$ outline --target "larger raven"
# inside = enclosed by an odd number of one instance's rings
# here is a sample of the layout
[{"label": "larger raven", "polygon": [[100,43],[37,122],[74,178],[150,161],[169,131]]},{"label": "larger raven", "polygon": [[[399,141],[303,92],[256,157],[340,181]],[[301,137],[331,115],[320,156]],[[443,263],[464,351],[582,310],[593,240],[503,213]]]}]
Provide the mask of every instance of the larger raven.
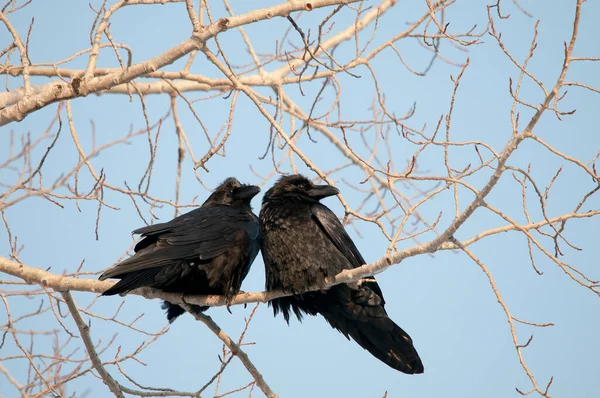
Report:
[{"label": "larger raven", "polygon": [[283,176],[264,196],[260,213],[261,233],[261,249],[266,271],[266,289],[270,291],[280,289],[297,295],[271,300],[275,315],[281,311],[288,324],[291,310],[301,322],[303,313],[314,315],[321,314],[331,326],[352,339],[377,358],[396,370],[409,374],[424,373],[423,365],[409,335],[389,318],[384,307],[385,303],[381,289],[372,276],[354,283],[339,284],[328,289],[306,292],[309,287],[323,286],[326,277],[331,277],[346,269],[356,268],[366,263],[335,214],[318,200],[340,193],[337,189],[328,185],[315,186],[306,177],[299,175]]},{"label": "larger raven", "polygon": [[[152,287],[168,292],[201,295],[213,294],[224,295],[229,299],[239,292],[243,280],[246,276],[259,250],[259,226],[257,217],[253,214],[250,204],[251,200],[261,189],[256,186],[240,184],[236,178],[228,178],[211,194],[201,207],[170,221],[137,229],[133,233],[142,235],[143,239],[136,244],[134,255],[101,275],[98,279],[117,278],[121,280],[102,294],[113,295],[127,292],[140,287]],[[181,307],[165,301],[163,307],[167,312],[167,319],[171,322],[186,311]],[[194,311],[205,311],[208,307],[193,306]]]}]

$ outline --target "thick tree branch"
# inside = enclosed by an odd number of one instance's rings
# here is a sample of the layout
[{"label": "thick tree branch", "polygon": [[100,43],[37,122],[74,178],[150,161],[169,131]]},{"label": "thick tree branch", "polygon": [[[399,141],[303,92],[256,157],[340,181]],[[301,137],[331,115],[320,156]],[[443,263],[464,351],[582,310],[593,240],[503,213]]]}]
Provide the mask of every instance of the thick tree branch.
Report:
[{"label": "thick tree branch", "polygon": [[[0,256],[0,271],[19,278],[32,285],[38,285],[58,291],[79,291],[97,293],[101,293],[113,286],[115,282],[110,280],[100,281],[95,279],[70,277],[55,274],[40,268],[32,267],[16,262]],[[327,280],[323,285],[314,287],[308,290],[318,290],[339,284],[355,282],[383,271],[392,265],[400,263],[404,259],[426,253],[432,253],[438,250],[454,250],[461,249],[447,239],[438,239],[387,255],[376,261],[351,270],[346,270]],[[215,307],[227,305],[226,297],[218,295],[195,296],[164,292],[151,288],[141,288],[128,293],[145,297],[145,298],[166,300],[175,304],[191,304]],[[511,231],[521,231],[536,230],[549,224],[560,223],[570,219],[586,218],[600,215],[600,210],[583,213],[573,213],[526,225],[518,226],[511,224],[486,231],[464,241],[463,245],[468,246],[485,237]],[[292,294],[279,291],[269,292],[248,292],[240,293],[233,298],[230,305],[236,305],[260,302],[265,303],[273,299],[288,296]]]},{"label": "thick tree branch", "polygon": [[[159,69],[170,64],[194,51],[202,49],[207,41],[225,30],[279,16],[286,16],[293,12],[301,11],[306,9],[306,1],[293,0],[282,4],[254,11],[234,17],[220,19],[209,25],[186,40],[162,54],[147,61],[136,64],[124,70],[88,79],[77,79],[69,83],[57,82],[52,89],[32,96],[26,96],[15,104],[0,111],[0,127],[14,121],[20,121],[30,113],[57,101],[66,100],[108,89],[114,86],[129,82],[136,78]],[[332,5],[352,3],[359,0],[314,0],[311,4],[312,9],[327,7]]]}]

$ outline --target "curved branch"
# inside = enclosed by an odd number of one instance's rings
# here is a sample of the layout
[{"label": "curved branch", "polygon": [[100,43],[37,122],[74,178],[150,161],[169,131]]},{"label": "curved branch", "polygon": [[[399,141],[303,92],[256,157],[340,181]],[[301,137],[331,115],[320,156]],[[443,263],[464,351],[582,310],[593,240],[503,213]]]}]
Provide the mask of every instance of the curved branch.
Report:
[{"label": "curved branch", "polygon": [[[0,111],[0,127],[11,122],[23,120],[28,114],[55,102],[74,98],[109,89],[114,86],[129,82],[136,78],[159,69],[170,64],[194,51],[202,49],[207,41],[228,29],[273,18],[277,16],[286,16],[293,12],[301,11],[306,9],[306,1],[292,0],[283,4],[252,11],[248,13],[233,17],[220,19],[209,25],[189,38],[162,54],[151,59],[131,66],[123,71],[116,71],[107,75],[87,79],[74,79],[71,83],[57,82],[52,89],[32,96],[26,96],[15,104]],[[313,9],[354,2],[359,0],[316,0],[309,3]]]},{"label": "curved branch", "polygon": [[[113,286],[116,281],[77,278],[54,274],[43,269],[25,265],[0,256],[0,271],[19,278],[32,285],[38,285],[58,291],[77,291],[97,293],[101,293]],[[377,261],[351,270],[345,270],[335,276],[326,280],[325,284],[308,289],[307,291],[319,290],[343,283],[351,283],[383,271],[394,264],[399,264],[403,259],[426,253],[432,253],[439,250],[455,250],[460,248],[453,244],[449,238],[437,240],[445,236],[452,236],[443,233],[440,237],[425,244],[415,246],[383,257]],[[150,299],[159,299],[168,301],[175,304],[191,304],[215,307],[224,306],[228,304],[225,296],[215,295],[198,296],[164,292],[151,288],[140,288],[127,293],[140,296]],[[259,302],[264,303],[274,299],[292,295],[282,291],[245,292],[240,293],[233,297],[229,305],[236,305]],[[540,228],[548,224],[548,220],[524,225],[519,228],[511,224],[481,233],[463,242],[463,246],[468,246],[485,237],[511,231],[525,231]],[[583,213],[573,213],[549,219],[549,223],[559,223],[568,219],[585,218],[600,215],[600,210]]]}]

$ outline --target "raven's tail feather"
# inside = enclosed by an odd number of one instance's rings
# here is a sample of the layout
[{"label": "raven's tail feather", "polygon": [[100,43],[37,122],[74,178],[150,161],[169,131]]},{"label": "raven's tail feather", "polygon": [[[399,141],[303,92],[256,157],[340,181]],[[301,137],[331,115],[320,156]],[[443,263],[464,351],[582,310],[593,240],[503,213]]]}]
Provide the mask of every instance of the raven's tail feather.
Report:
[{"label": "raven's tail feather", "polygon": [[[409,374],[419,374],[424,372],[424,367],[409,335],[388,317],[381,302],[374,301],[373,296],[369,294],[370,300],[365,300],[365,291],[353,292],[344,285],[337,285],[341,287],[329,291],[327,302],[321,301],[317,312],[321,313],[330,325],[346,336],[350,337],[371,354],[389,366],[401,372]],[[337,300],[332,300],[332,296],[336,296]]]},{"label": "raven's tail feather", "polygon": [[416,374],[423,373],[424,367],[409,335],[389,318],[387,316],[380,318],[373,318],[366,321],[358,320],[351,321],[347,323],[348,329],[339,331],[349,336],[374,356],[391,367],[404,373],[411,374]]},{"label": "raven's tail feather", "polygon": [[[169,323],[174,323],[175,319],[187,311],[179,305],[173,304],[165,300],[161,306],[162,310],[166,310],[167,320],[168,318]],[[191,311],[195,313],[200,313],[206,311],[209,307],[194,305],[189,305]]]}]

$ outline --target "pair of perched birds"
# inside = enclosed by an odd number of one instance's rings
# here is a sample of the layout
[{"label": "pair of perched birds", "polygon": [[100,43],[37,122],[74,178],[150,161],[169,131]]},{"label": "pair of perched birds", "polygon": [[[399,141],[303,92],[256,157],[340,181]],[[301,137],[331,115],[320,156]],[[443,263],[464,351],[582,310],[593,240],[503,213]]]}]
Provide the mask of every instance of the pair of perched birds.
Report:
[{"label": "pair of perched birds", "polygon": [[[241,184],[234,178],[228,178],[209,197],[201,207],[167,222],[137,229],[133,232],[144,237],[135,247],[134,255],[101,275],[99,279],[118,278],[119,282],[102,294],[107,295],[121,294],[140,287],[153,287],[163,291],[196,295],[223,294],[230,300],[238,291],[260,249],[265,263],[267,291],[280,290],[294,295],[275,299],[270,302],[275,314],[281,312],[288,323],[292,311],[301,322],[303,313],[315,316],[320,313],[331,326],[355,341],[374,356],[396,370],[410,374],[423,373],[423,365],[409,335],[389,318],[384,308],[385,302],[381,289],[373,277],[350,283],[339,284],[326,289],[307,292],[309,288],[323,286],[327,277],[332,277],[344,270],[360,267],[365,261],[339,220],[329,208],[320,203],[321,199],[338,194],[338,189],[328,185],[315,185],[306,177],[299,175],[288,175],[280,178],[264,196],[259,218],[251,210],[250,201],[261,190],[256,186]],[[164,302],[169,323],[186,311],[175,304]],[[194,311],[205,311],[208,307],[193,306]]]}]

